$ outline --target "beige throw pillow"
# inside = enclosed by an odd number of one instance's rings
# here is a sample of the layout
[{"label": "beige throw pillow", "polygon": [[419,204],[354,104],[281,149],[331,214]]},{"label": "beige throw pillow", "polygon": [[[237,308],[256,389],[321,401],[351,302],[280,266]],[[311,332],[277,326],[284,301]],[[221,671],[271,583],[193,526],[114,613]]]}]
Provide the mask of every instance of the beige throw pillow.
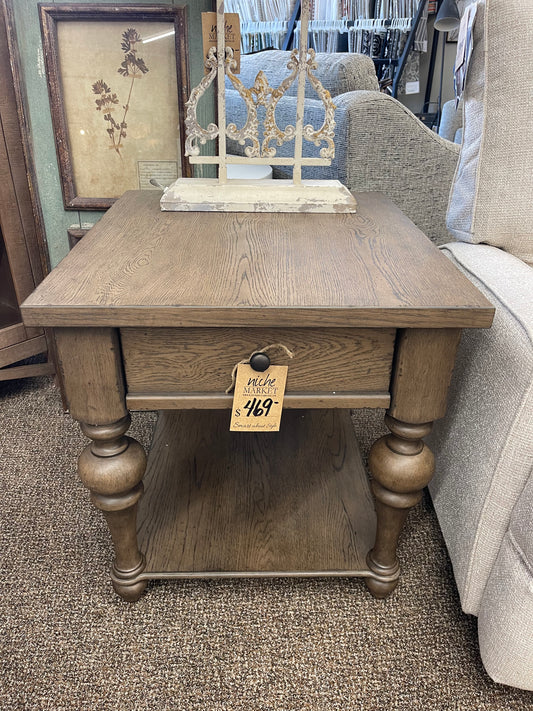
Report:
[{"label": "beige throw pillow", "polygon": [[474,47],[464,93],[464,141],[451,193],[447,219],[447,227],[457,240],[474,243],[487,243],[504,249],[529,264],[533,263],[533,0],[479,0],[474,29]]}]

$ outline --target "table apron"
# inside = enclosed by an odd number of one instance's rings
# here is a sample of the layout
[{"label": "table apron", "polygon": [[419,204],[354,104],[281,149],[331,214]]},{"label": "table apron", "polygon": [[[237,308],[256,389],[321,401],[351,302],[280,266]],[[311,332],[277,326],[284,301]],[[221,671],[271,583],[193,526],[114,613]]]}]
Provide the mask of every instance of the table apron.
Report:
[{"label": "table apron", "polygon": [[287,407],[382,407],[388,405],[390,383],[396,331],[390,328],[369,329],[361,328],[147,328],[122,328],[120,333],[129,407],[147,409],[149,402],[158,408],[222,408],[231,406],[231,397],[225,393],[232,382],[232,372],[236,364],[249,358],[252,353],[275,344],[282,344],[292,356],[278,348],[272,358],[272,365],[288,365],[288,373],[285,403]]}]

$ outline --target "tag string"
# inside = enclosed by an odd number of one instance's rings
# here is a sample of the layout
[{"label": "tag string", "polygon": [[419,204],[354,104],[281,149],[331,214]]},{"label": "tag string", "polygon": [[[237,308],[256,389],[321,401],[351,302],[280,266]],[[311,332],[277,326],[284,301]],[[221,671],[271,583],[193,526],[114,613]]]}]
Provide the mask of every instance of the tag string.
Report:
[{"label": "tag string", "polygon": [[291,359],[294,357],[294,353],[281,343],[269,344],[264,348],[252,352],[249,357],[238,362],[234,367],[231,375],[232,381],[230,385],[226,390],[226,394],[230,394],[234,388],[238,366],[242,364],[248,364],[253,356],[260,353],[271,356],[275,354],[286,355]]}]

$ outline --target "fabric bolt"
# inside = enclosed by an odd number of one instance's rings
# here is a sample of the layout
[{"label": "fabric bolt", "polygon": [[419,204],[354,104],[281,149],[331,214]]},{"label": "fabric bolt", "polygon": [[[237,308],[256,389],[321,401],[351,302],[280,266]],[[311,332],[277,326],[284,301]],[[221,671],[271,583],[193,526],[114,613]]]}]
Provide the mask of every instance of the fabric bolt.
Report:
[{"label": "fabric bolt", "polygon": [[[263,711],[475,711],[530,711],[532,697],[530,693],[494,684],[484,672],[477,647],[475,620],[461,612],[445,547],[428,496],[410,515],[398,550],[403,570],[398,589],[387,601],[373,600],[361,580],[249,580],[153,582],[138,603],[127,604],[113,593],[108,572],[112,554],[109,535],[102,514],[94,508],[76,473],[76,457],[87,443],[76,424],[61,409],[59,394],[48,378],[0,383],[0,620],[0,708],[6,711]],[[384,432],[382,411],[360,410],[354,416],[354,428],[363,449]],[[148,448],[155,420],[154,413],[133,413],[130,434]]]},{"label": "fabric bolt", "polygon": [[[487,243],[504,249],[533,266],[533,175],[529,167],[533,165],[533,56],[530,49],[533,44],[533,26],[530,0],[479,0],[473,34],[474,46],[464,96],[465,112],[464,143],[454,182],[448,213],[448,228],[457,240],[475,243]],[[508,176],[523,167],[521,180],[511,181]]]},{"label": "fabric bolt", "polygon": [[436,474],[429,488],[452,561],[464,612],[480,614],[485,589],[510,522],[511,513],[530,475],[533,462],[533,443],[531,437],[531,424],[533,420],[533,312],[531,308],[531,269],[515,257],[491,246],[454,243],[443,247],[443,251],[496,306],[494,325],[488,330],[465,330],[457,356],[446,418],[436,423],[430,441],[436,457]]}]

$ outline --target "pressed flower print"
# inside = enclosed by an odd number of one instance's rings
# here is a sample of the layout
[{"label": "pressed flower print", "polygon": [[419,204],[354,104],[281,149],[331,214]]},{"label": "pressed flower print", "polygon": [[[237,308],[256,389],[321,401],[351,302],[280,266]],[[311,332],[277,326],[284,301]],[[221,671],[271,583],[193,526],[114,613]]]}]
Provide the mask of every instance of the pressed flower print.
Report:
[{"label": "pressed flower print", "polygon": [[[130,28],[122,33],[121,48],[124,54],[124,58],[117,70],[122,77],[130,80],[126,102],[122,105],[117,96],[102,78],[92,84],[92,90],[95,96],[96,111],[102,112],[103,118],[107,125],[106,130],[110,140],[109,148],[113,149],[119,156],[123,145],[123,141],[127,136],[127,124],[126,119],[130,105],[135,81],[139,79],[149,71],[144,60],[138,56],[137,45],[143,41],[136,29]],[[121,104],[122,117],[119,122],[114,116],[115,110]]]}]

